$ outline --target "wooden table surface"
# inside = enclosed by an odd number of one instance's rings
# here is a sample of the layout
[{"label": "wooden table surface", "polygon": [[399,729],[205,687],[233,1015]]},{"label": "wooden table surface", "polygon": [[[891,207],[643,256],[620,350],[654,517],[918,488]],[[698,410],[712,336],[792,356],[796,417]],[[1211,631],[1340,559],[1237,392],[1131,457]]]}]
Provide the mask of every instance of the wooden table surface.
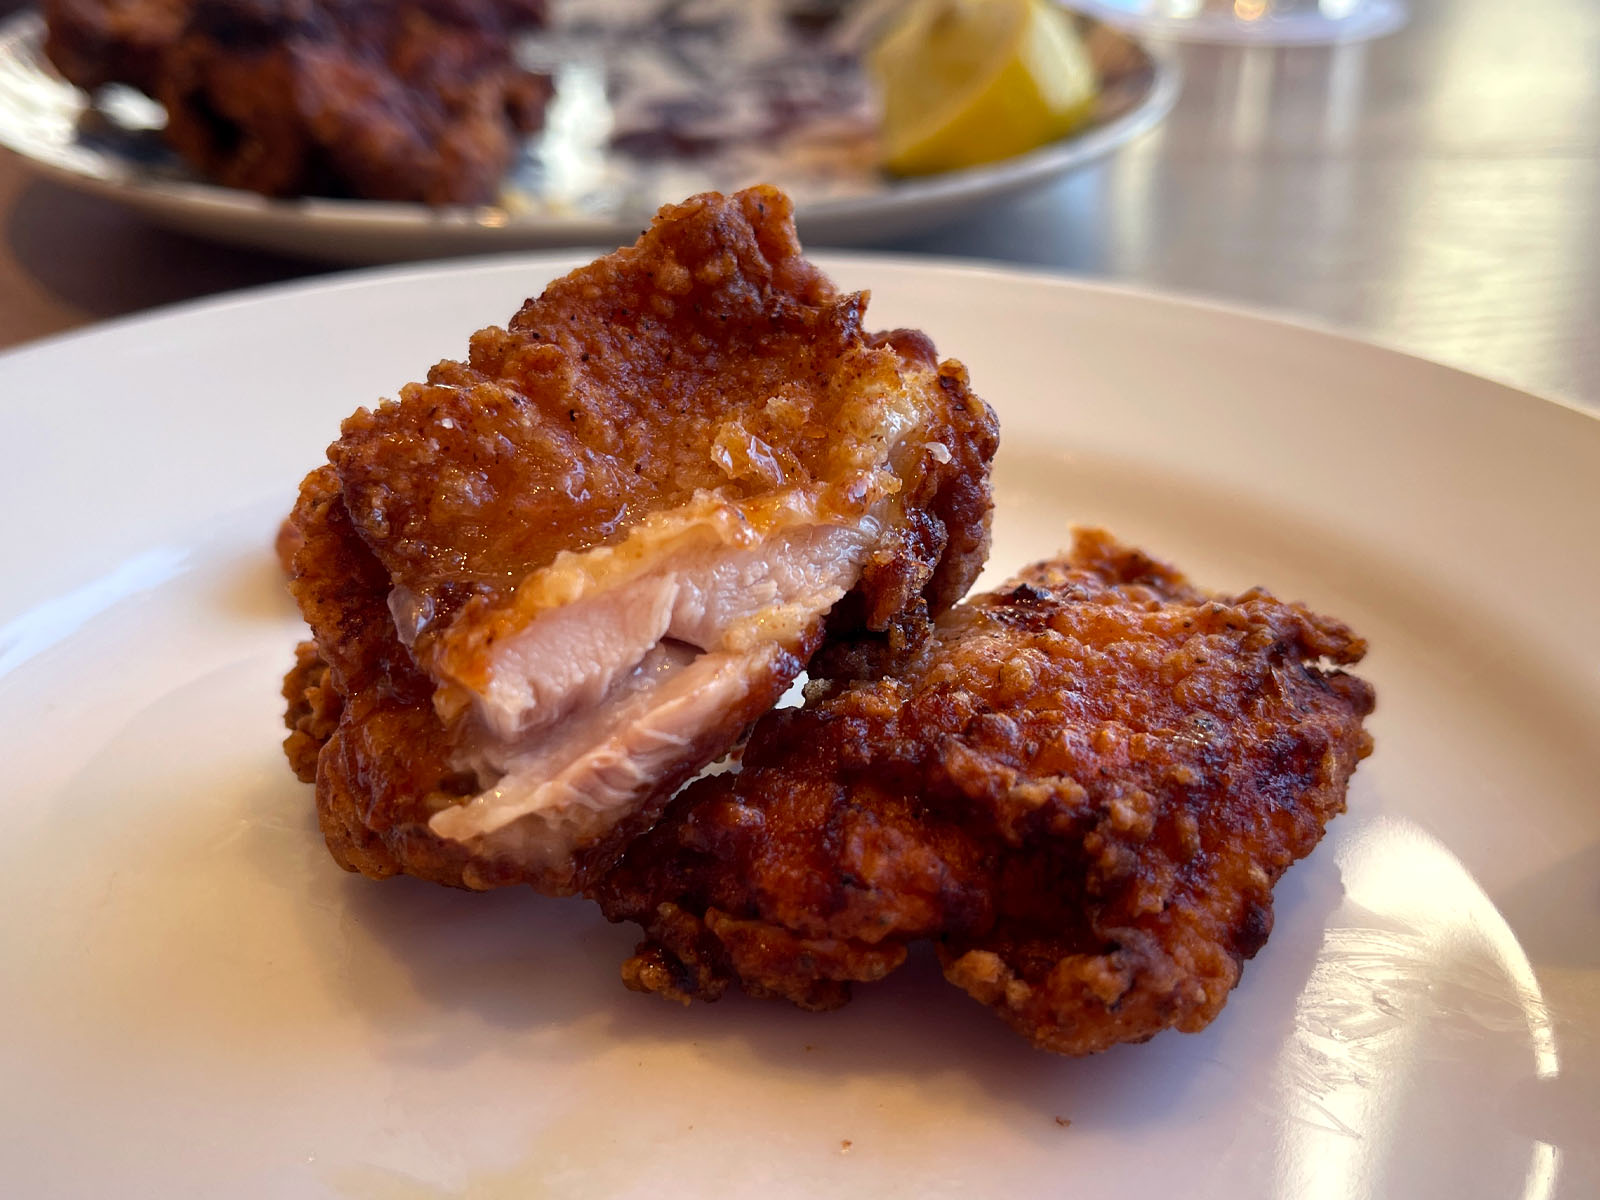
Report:
[{"label": "wooden table surface", "polygon": [[[884,249],[1011,260],[1294,313],[1600,412],[1600,5],[1591,0],[1412,0],[1412,22],[1390,38],[1329,48],[1271,49],[1192,45],[1174,48],[1186,80],[1177,108],[1165,124],[1113,158],[967,222]],[[34,178],[20,160],[0,151],[0,347],[167,302],[334,269],[322,264],[227,248],[155,229],[113,205]]]}]

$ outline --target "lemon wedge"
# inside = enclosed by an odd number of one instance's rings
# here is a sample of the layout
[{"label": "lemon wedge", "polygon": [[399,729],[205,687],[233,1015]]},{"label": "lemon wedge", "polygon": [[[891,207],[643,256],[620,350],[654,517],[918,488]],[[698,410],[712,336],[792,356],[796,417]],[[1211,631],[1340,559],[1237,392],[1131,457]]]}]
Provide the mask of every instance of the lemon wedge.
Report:
[{"label": "lemon wedge", "polygon": [[952,170],[1000,160],[1037,148],[1070,132],[1089,118],[1099,87],[1093,64],[1067,13],[1049,0],[915,0],[869,55],[869,66],[880,87],[884,106],[884,165],[904,176]]}]

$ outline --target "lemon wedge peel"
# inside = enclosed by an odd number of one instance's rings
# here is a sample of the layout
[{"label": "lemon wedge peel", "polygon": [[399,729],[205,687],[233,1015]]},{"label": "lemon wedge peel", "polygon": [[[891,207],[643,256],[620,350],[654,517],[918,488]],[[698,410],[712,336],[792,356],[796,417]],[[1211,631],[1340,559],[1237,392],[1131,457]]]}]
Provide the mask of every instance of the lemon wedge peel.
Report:
[{"label": "lemon wedge peel", "polygon": [[947,171],[994,162],[1033,150],[1078,129],[1093,113],[1099,83],[1090,57],[1065,11],[1047,0],[918,0],[881,42],[868,60],[884,99],[884,166],[895,174],[912,175]]}]

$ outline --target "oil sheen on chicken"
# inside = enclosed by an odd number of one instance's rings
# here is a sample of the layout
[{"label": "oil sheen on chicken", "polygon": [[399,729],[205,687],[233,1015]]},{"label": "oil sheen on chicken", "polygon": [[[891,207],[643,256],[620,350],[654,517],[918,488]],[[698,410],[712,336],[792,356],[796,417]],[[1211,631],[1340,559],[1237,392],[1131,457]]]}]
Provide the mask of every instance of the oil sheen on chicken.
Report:
[{"label": "oil sheen on chicken", "polygon": [[290,760],[317,783],[322,824],[336,859],[378,876],[401,870],[471,887],[525,881],[553,891],[570,891],[651,821],[674,789],[730,746],[789,686],[827,635],[907,645],[967,589],[986,552],[994,421],[956,362],[940,363],[921,333],[863,334],[864,295],[841,294],[799,255],[786,198],[768,188],[704,197],[664,210],[638,244],[571,274],[522,307],[508,328],[477,333],[467,363],[445,363],[374,411],[358,410],[304,487],[287,537],[292,582],[317,642],[289,678]]}]

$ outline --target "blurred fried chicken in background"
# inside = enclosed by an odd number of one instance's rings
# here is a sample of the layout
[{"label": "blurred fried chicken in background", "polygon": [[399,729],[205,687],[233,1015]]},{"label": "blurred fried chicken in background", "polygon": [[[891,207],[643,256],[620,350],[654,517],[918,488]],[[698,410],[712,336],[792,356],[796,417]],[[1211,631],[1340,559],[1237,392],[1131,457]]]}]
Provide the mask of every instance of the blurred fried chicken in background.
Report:
[{"label": "blurred fried chicken in background", "polygon": [[165,55],[178,39],[196,0],[45,0],[42,6],[47,25],[45,52],[62,76],[77,86],[91,92],[107,84],[122,83],[154,96],[159,92]]},{"label": "blurred fried chicken in background", "polygon": [[663,210],[640,241],[554,282],[509,323],[473,335],[468,362],[443,362],[396,399],[349,417],[325,464],[308,474],[281,548],[313,637],[287,678],[289,758],[303,779],[314,779],[322,830],[337,861],[376,878],[403,872],[475,889],[524,882],[557,894],[578,889],[606,870],[681,784],[730,747],[790,686],[825,636],[863,638],[907,652],[967,590],[986,558],[996,423],[957,362],[941,362],[919,332],[863,333],[864,294],[843,294],[801,256],[788,199],[770,187],[705,195]]},{"label": "blurred fried chicken in background", "polygon": [[1366,648],[1345,626],[1255,589],[1234,597],[1202,593],[1172,569],[1090,531],[1063,561],[1042,563],[946,614],[922,649],[890,676],[812,681],[804,709],[772,712],[757,725],[739,771],[695,782],[592,892],[610,919],[638,921],[649,935],[623,973],[632,989],[713,1001],[731,984],[818,1010],[845,1003],[852,981],[879,980],[902,962],[913,939],[935,939],[946,975],[1040,1047],[1067,1054],[1091,1053],[1172,1027],[1193,1032],[1211,1022],[1272,928],[1272,888],[1285,869],[1316,846],[1329,819],[1344,809],[1347,780],[1372,745],[1361,724],[1375,702],[1367,683],[1319,663],[1355,664]]},{"label": "blurred fried chicken in background", "polygon": [[219,183],[275,196],[320,195],[445,204],[493,202],[522,136],[539,128],[550,93],[549,79],[520,69],[511,54],[514,33],[544,21],[544,0],[89,0],[46,0],[47,54],[66,79],[89,91],[109,83],[126,83],[162,102],[168,112],[167,139],[190,163]]}]

